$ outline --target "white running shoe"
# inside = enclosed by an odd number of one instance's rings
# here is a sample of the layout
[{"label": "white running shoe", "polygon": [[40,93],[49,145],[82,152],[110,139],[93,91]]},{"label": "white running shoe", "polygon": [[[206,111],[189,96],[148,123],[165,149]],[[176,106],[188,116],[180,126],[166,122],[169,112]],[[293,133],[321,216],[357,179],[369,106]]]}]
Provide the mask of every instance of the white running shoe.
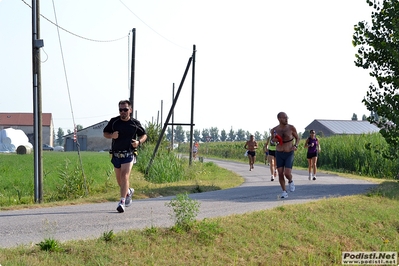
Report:
[{"label": "white running shoe", "polygon": [[283,191],[281,197],[282,198],[288,198],[288,193],[285,191]]},{"label": "white running shoe", "polygon": [[313,178],[313,180],[316,180],[316,175],[314,175]]},{"label": "white running shoe", "polygon": [[133,188],[129,188],[128,190],[128,194],[127,194],[125,202],[125,206],[128,207],[132,204],[132,198],[134,193],[134,189]]},{"label": "white running shoe", "polygon": [[308,180],[309,180],[313,179],[311,178],[311,174],[309,174]]},{"label": "white running shoe", "polygon": [[117,210],[119,213],[123,213],[125,210],[125,204],[124,203],[120,201],[118,204]]},{"label": "white running shoe", "polygon": [[293,180],[290,184],[289,182],[289,188],[291,192],[294,192],[295,191],[295,187],[294,182]]},{"label": "white running shoe", "polygon": [[274,181],[274,176],[271,176],[271,181]]}]

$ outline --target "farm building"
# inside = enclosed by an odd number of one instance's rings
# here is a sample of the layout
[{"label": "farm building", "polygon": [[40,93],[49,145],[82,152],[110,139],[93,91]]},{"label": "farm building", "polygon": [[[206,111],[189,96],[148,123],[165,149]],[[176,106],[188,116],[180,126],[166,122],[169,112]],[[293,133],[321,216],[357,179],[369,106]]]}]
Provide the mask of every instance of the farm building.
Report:
[{"label": "farm building", "polygon": [[[20,129],[26,134],[31,144],[34,144],[34,128],[33,113],[0,113],[0,130],[8,128]],[[54,140],[54,128],[52,118],[52,113],[42,113],[42,142],[51,146],[53,146]]]},{"label": "farm building", "polygon": [[[103,128],[107,125],[108,121],[105,120],[101,122],[77,131],[76,138],[80,146],[80,151],[101,151],[110,149],[111,145],[111,140],[103,137]],[[74,132],[64,136],[64,151],[77,151],[77,144],[74,140]]]},{"label": "farm building", "polygon": [[320,134],[321,131],[325,137],[336,135],[351,135],[372,133],[379,132],[380,129],[375,125],[370,123],[369,121],[345,120],[326,120],[316,119],[305,128],[306,132],[308,132],[312,129],[315,130],[316,134]]}]

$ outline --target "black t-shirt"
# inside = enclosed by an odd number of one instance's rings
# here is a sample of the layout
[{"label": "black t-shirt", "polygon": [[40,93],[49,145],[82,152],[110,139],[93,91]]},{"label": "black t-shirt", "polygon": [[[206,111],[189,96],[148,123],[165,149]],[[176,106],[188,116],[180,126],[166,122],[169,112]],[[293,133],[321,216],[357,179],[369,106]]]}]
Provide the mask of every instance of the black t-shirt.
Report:
[{"label": "black t-shirt", "polygon": [[108,123],[103,130],[103,132],[112,133],[118,130],[119,134],[118,139],[112,139],[112,145],[111,149],[114,151],[132,151],[133,148],[131,144],[132,143],[132,139],[136,139],[137,136],[141,136],[147,133],[139,121],[135,119],[130,119],[127,121],[120,120],[120,116],[112,118],[111,119]]}]

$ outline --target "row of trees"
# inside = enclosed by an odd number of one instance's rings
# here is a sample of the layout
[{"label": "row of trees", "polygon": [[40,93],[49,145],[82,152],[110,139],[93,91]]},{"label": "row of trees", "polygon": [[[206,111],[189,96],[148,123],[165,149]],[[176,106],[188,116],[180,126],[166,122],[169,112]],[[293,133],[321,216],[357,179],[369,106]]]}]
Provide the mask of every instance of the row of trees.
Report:
[{"label": "row of trees", "polygon": [[[251,133],[242,129],[235,131],[232,129],[227,133],[225,129],[221,130],[219,135],[219,129],[216,127],[210,127],[212,128],[202,130],[194,129],[193,136],[194,141],[210,142],[227,141],[243,141],[248,140],[250,135],[254,135],[255,140],[261,141],[262,140],[266,140],[270,134],[269,131],[265,131],[262,133],[258,131]],[[174,128],[173,137],[175,142],[179,142],[181,143],[190,140],[190,131],[184,131],[182,126],[177,126]],[[172,131],[171,127],[167,127],[166,138],[168,141],[172,141]],[[305,133],[298,132],[300,138],[305,138],[309,137],[309,132],[303,132]],[[358,119],[357,114],[353,113],[351,120],[357,121]],[[361,120],[366,121],[367,119],[366,115],[363,115]],[[323,132],[317,132],[317,135],[323,137]],[[371,112],[371,116],[376,116],[373,112]]]},{"label": "row of trees", "polygon": [[[210,127],[212,128],[202,130],[194,129],[193,134],[193,140],[196,141],[208,142],[229,141],[243,141],[248,140],[251,133],[242,129],[235,131],[232,129],[227,133],[225,129],[221,130],[219,135],[219,129],[216,127]],[[182,126],[176,126],[173,130],[173,137],[174,141],[182,143],[190,139],[190,131],[184,131]],[[256,140],[265,140],[269,135],[267,131],[264,131],[263,134],[257,131],[253,134]],[[166,134],[166,139],[171,142],[172,139],[172,128],[168,126]]]},{"label": "row of trees", "polygon": [[[231,141],[243,141],[248,140],[250,135],[254,135],[255,140],[261,141],[262,140],[266,140],[269,135],[269,131],[265,131],[261,134],[258,130],[254,133],[251,133],[242,129],[235,131],[232,128],[228,133],[225,129],[221,130],[219,135],[219,129],[216,127],[210,127],[212,128],[202,130],[194,129],[193,136],[194,141],[208,142]],[[173,137],[175,142],[182,143],[190,139],[190,131],[184,131],[182,125],[177,125],[179,126],[174,127]],[[64,142],[65,131],[59,127],[56,136],[55,145],[63,146]],[[147,123],[145,127],[147,131],[155,131],[160,134],[161,128],[155,124],[151,123]],[[166,134],[166,140],[171,142],[172,138],[172,128],[168,126]],[[302,136],[302,133],[298,133],[300,137],[308,137],[310,135],[305,132]],[[83,129],[83,125],[77,125],[77,131]],[[354,113],[351,120],[357,120],[357,115]],[[67,130],[67,136],[73,132],[71,130]],[[367,120],[366,116],[363,114],[363,120]],[[322,136],[322,132],[319,132],[317,135]]]}]

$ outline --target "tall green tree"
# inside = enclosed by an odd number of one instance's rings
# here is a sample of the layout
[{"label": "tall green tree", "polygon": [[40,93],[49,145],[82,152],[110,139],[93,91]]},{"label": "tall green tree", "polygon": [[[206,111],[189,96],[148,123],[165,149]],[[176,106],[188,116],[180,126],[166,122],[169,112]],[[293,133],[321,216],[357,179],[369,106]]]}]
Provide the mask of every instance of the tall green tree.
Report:
[{"label": "tall green tree", "polygon": [[228,135],[228,141],[234,141],[236,138],[236,134],[233,129],[234,128],[231,128]]},{"label": "tall green tree", "polygon": [[62,146],[64,141],[63,136],[64,136],[64,132],[62,128],[58,128],[57,135],[57,139],[56,141],[57,145]]},{"label": "tall green tree", "polygon": [[186,138],[187,142],[190,142],[190,131],[185,131]]},{"label": "tall green tree", "polygon": [[198,141],[196,142],[200,141],[200,130],[196,129],[194,129],[193,135],[194,141]]},{"label": "tall green tree", "polygon": [[202,136],[201,141],[203,142],[207,142],[207,137],[211,136],[210,135],[209,130],[207,129],[203,129],[202,132]]},{"label": "tall green tree", "polygon": [[244,130],[242,129],[238,129],[236,136],[236,140],[239,141],[245,141],[246,139],[246,134]]},{"label": "tall green tree", "polygon": [[263,140],[267,140],[267,138],[268,138],[270,134],[270,130],[268,131],[264,131],[263,138]]},{"label": "tall green tree", "polygon": [[176,141],[180,143],[184,142],[185,140],[185,133],[182,126],[181,125],[177,125],[174,131],[175,142]]},{"label": "tall green tree", "polygon": [[255,140],[259,140],[257,141],[262,140],[262,136],[260,132],[258,131],[256,131],[254,135]]},{"label": "tall green tree", "polygon": [[213,142],[215,142],[219,141],[219,131],[217,127],[211,127],[209,131],[209,133]]},{"label": "tall green tree", "polygon": [[228,136],[227,138],[227,134],[225,130],[223,128],[222,132],[221,130],[220,141],[224,141],[223,142],[227,140]]},{"label": "tall green tree", "polygon": [[369,70],[370,76],[376,79],[377,84],[371,83],[363,102],[368,110],[378,114],[378,120],[372,114],[368,118],[369,121],[376,124],[380,128],[380,132],[392,148],[391,154],[398,158],[397,153],[399,141],[399,107],[399,96],[398,92],[399,84],[399,1],[389,0],[382,1],[372,0],[365,1],[374,9],[371,14],[371,24],[365,21],[357,22],[353,36],[353,45],[358,48],[356,56],[355,66]]}]

